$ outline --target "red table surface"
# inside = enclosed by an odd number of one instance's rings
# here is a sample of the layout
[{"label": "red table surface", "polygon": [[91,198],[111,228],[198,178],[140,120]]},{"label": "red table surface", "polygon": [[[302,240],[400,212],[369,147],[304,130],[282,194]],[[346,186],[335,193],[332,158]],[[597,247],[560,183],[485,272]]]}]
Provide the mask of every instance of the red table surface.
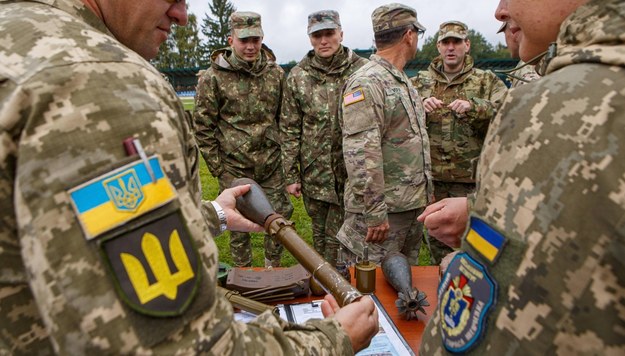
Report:
[{"label": "red table surface", "polygon": [[[430,306],[425,307],[426,314],[418,313],[419,319],[407,321],[401,317],[395,303],[397,297],[397,293],[393,287],[387,282],[379,266],[376,270],[376,289],[374,293],[384,307],[386,311],[412,350],[417,354],[425,326],[434,312],[437,302],[437,289],[440,279],[439,266],[411,266],[412,278],[412,285],[421,291],[425,292]],[[286,301],[279,303],[283,304],[300,303],[319,299],[323,296],[309,296]],[[356,285],[353,269],[351,269],[352,279],[352,285]]]}]

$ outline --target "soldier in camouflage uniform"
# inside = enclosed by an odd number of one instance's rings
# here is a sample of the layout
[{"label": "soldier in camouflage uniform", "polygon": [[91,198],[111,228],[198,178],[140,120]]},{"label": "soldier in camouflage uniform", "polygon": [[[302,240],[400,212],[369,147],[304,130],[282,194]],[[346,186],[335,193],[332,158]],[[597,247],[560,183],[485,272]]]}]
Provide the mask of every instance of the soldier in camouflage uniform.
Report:
[{"label": "soldier in camouflage uniform", "polygon": [[[475,177],[474,166],[481,150],[488,126],[507,89],[504,83],[491,71],[485,71],[474,67],[473,59],[469,54],[471,42],[468,38],[468,28],[464,23],[457,21],[448,21],[440,24],[437,46],[440,55],[433,60],[426,71],[421,71],[411,79],[422,97],[426,113],[427,130],[430,142],[435,197],[437,201],[449,197],[467,196],[475,190]],[[436,264],[453,249],[432,238],[431,245],[432,259]]]},{"label": "soldier in camouflage uniform", "polygon": [[[504,21],[497,33],[504,33],[506,43],[509,51],[512,58],[519,58],[519,54],[520,34],[518,25],[506,15],[505,17],[500,20]],[[536,70],[534,65],[520,60],[516,67],[513,70],[505,72],[511,81],[511,89],[540,78]],[[501,2],[499,6],[505,6],[506,2]],[[502,11],[498,11],[500,14]],[[536,63],[533,60],[532,63]]]},{"label": "soldier in camouflage uniform", "polygon": [[[229,19],[231,33],[228,39],[230,47],[215,51],[211,56],[211,66],[201,75],[197,87],[194,117],[196,136],[201,153],[212,175],[219,180],[220,192],[229,187],[234,179],[244,177],[254,179],[263,189],[275,210],[289,219],[294,209],[286,192],[279,139],[278,125],[284,80],[284,72],[276,62],[273,52],[262,43],[263,37],[260,14],[250,12],[234,12]],[[230,249],[235,266],[246,267],[252,265],[251,235],[247,233],[231,232],[230,237]],[[283,247],[274,237],[264,234],[265,266],[279,267]]]},{"label": "soldier in camouflage uniform", "polygon": [[198,151],[182,105],[172,88],[146,60],[155,56],[172,23],[187,24],[185,2],[155,0],[109,1],[48,0],[44,1],[0,1],[0,208],[3,218],[0,228],[0,355],[173,354],[339,354],[361,349],[378,329],[374,303],[365,299],[336,311],[335,317],[292,326],[267,312],[249,324],[234,323],[231,304],[216,293],[218,258],[213,236],[221,232],[221,226],[248,231],[262,228],[244,220],[234,209],[235,198],[250,188],[240,187],[223,192],[214,203],[201,202],[198,175]]},{"label": "soldier in camouflage uniform", "polygon": [[407,240],[417,241],[408,247],[417,251],[421,241],[421,225],[415,218],[427,203],[432,185],[428,138],[425,126],[425,115],[420,97],[403,70],[406,63],[415,57],[419,35],[426,29],[417,21],[416,10],[401,4],[390,4],[376,8],[371,16],[378,52],[362,67],[349,78],[344,88],[340,114],[340,120],[343,137],[343,151],[348,178],[345,190],[345,221],[338,234],[338,240],[350,250],[347,257],[350,262],[363,257],[364,246],[368,244],[370,260],[379,264],[387,252],[404,250]]},{"label": "soldier in camouflage uniform", "polygon": [[439,355],[448,352],[470,352],[477,355],[624,355],[625,351],[625,268],[623,262],[625,243],[625,111],[625,3],[621,0],[577,0],[564,2],[560,0],[508,0],[509,16],[517,22],[522,32],[520,58],[527,60],[550,48],[545,75],[541,79],[510,91],[492,124],[481,156],[476,197],[470,216],[470,225],[462,244],[462,251],[451,263],[439,287],[439,305],[423,336],[420,355]]},{"label": "soldier in camouflage uniform", "polygon": [[331,10],[323,10],[308,15],[308,34],[313,48],[289,73],[283,98],[280,126],[282,138],[282,158],[286,173],[287,191],[298,198],[303,191],[305,208],[312,220],[312,226],[314,249],[335,266],[339,244],[336,235],[343,222],[343,195],[344,177],[334,175],[337,170],[344,170],[344,166],[340,142],[342,139],[338,122],[338,107],[340,100],[342,87],[348,76],[367,62],[348,48],[341,45],[343,34],[338,12]]}]

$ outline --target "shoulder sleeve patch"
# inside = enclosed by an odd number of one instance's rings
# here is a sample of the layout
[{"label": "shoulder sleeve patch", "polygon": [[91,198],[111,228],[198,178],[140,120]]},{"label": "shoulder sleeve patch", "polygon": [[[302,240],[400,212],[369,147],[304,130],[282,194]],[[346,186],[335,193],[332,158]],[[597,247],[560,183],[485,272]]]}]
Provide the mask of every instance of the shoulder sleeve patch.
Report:
[{"label": "shoulder sleeve patch", "polygon": [[362,88],[359,88],[354,91],[344,95],[343,98],[343,105],[346,106],[365,100],[364,90],[363,92]]}]

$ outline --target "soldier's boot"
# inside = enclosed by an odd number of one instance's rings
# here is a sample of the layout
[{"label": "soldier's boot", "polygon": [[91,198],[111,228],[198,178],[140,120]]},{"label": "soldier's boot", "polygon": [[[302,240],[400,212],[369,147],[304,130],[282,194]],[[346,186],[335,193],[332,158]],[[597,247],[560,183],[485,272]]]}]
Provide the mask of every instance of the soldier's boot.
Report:
[{"label": "soldier's boot", "polygon": [[265,268],[276,267],[280,267],[281,263],[280,260],[270,260],[266,258],[265,259]]},{"label": "soldier's boot", "polygon": [[265,234],[264,241],[265,253],[264,251],[265,259],[265,267],[280,267],[281,261],[282,252],[284,248],[275,237],[272,237]]}]

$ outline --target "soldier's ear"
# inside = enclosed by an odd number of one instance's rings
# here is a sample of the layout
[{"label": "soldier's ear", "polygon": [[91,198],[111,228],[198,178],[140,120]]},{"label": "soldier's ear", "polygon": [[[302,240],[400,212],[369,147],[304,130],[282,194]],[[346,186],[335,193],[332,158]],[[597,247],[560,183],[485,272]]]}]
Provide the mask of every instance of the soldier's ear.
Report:
[{"label": "soldier's ear", "polygon": [[232,47],[233,42],[233,38],[232,36],[228,36],[227,40],[230,47],[231,45]]}]

